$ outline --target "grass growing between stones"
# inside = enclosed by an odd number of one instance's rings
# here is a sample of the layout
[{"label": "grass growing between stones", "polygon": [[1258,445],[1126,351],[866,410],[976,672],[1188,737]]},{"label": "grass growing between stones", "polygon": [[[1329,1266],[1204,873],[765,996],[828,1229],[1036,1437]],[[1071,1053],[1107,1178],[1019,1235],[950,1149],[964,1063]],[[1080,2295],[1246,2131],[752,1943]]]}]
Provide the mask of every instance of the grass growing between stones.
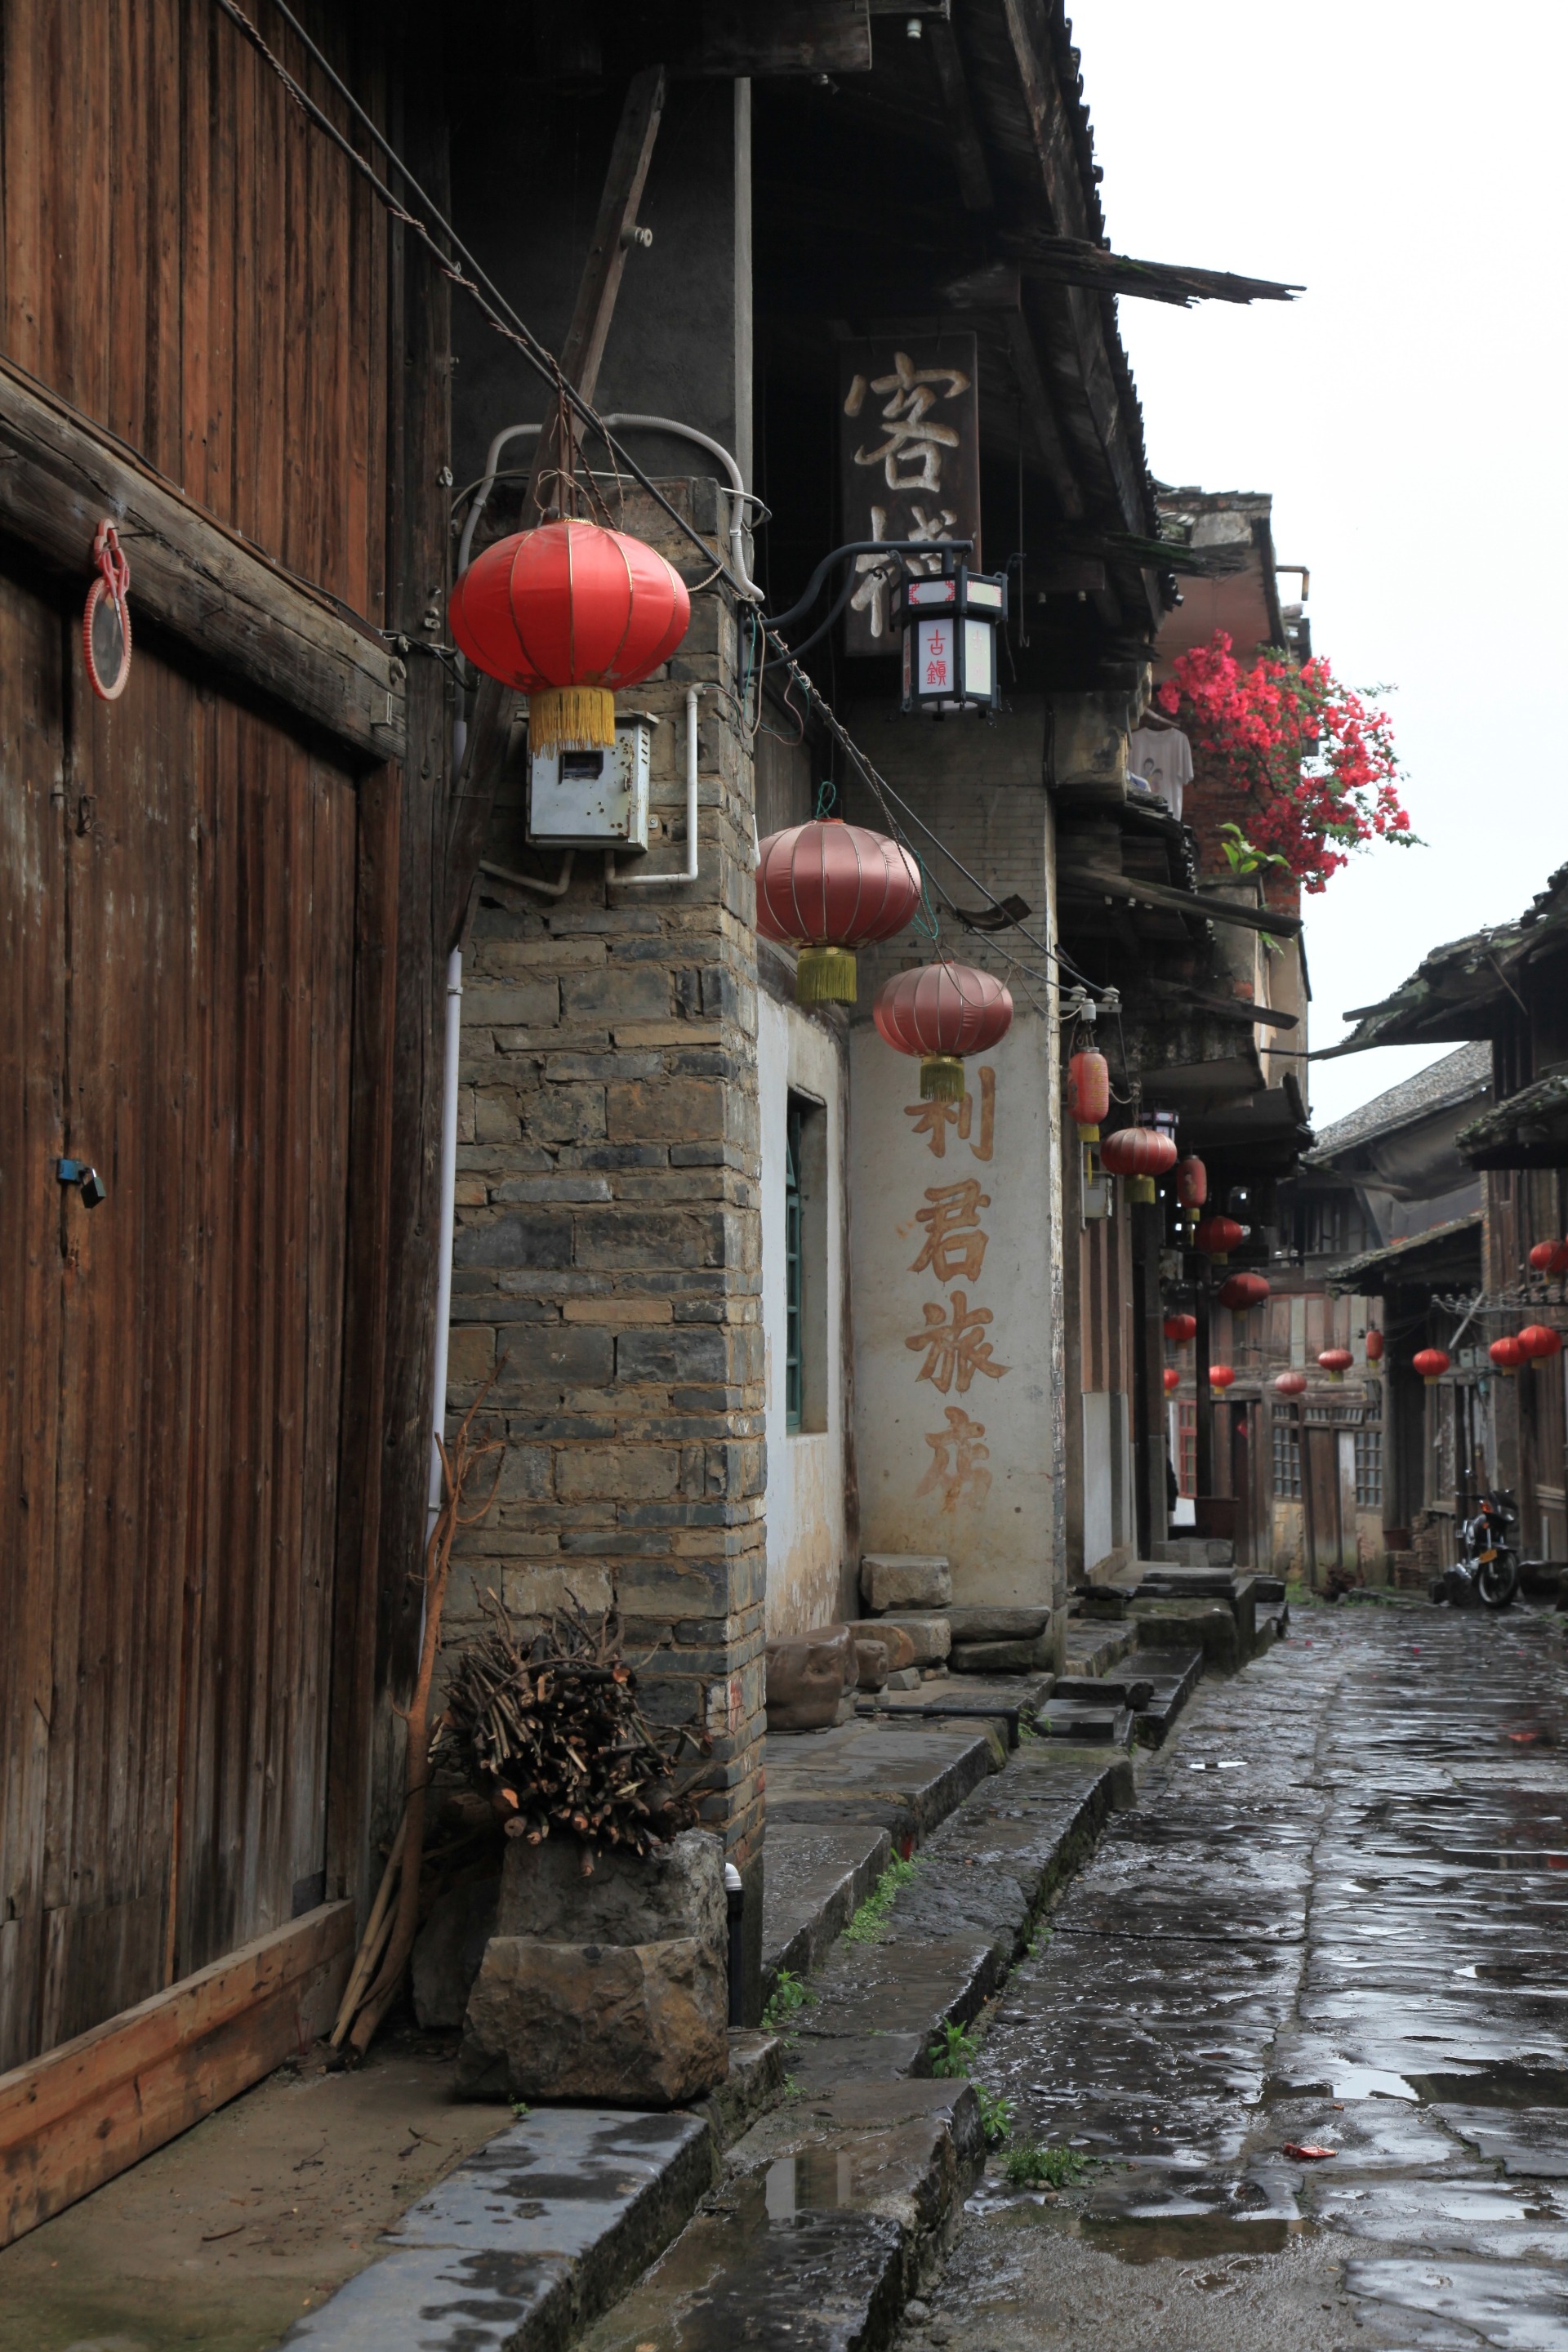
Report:
[{"label": "grass growing between stones", "polygon": [[892,1906],[900,1890],[916,1877],[919,1865],[915,1861],[894,1857],[882,1872],[873,1891],[859,1906],[843,1933],[843,1940],[854,1943],[873,1943],[881,1941]]},{"label": "grass growing between stones", "polygon": [[977,2043],[965,2027],[950,2021],[942,2026],[941,2038],[928,2046],[933,2077],[950,2079],[966,2076],[971,2074],[978,2054]]},{"label": "grass growing between stones", "polygon": [[1001,2149],[1009,2144],[1011,2137],[1013,2105],[1010,2099],[976,2083],[973,2086],[979,2108],[983,2132],[987,2148]]},{"label": "grass growing between stones", "polygon": [[768,2031],[779,2031],[802,2009],[815,2004],[817,1996],[809,1985],[789,1969],[782,1968],[777,1973],[774,1988],[762,2015],[762,2025]]},{"label": "grass growing between stones", "polygon": [[1013,2187],[1061,2189],[1077,2185],[1088,2177],[1096,2161],[1068,2147],[1045,2147],[1030,2140],[1009,2148],[1002,2160],[1006,2181]]}]

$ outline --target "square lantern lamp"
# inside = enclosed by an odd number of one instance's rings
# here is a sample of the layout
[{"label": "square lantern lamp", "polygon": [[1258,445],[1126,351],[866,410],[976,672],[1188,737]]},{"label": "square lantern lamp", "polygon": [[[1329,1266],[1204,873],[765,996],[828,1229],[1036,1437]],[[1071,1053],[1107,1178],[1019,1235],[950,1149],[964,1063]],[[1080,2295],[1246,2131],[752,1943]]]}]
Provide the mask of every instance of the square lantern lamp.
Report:
[{"label": "square lantern lamp", "polygon": [[935,576],[904,576],[895,590],[892,618],[903,635],[903,709],[940,716],[966,709],[995,710],[1000,699],[997,634],[1007,614],[1007,577],[977,573],[945,557],[942,573]]}]

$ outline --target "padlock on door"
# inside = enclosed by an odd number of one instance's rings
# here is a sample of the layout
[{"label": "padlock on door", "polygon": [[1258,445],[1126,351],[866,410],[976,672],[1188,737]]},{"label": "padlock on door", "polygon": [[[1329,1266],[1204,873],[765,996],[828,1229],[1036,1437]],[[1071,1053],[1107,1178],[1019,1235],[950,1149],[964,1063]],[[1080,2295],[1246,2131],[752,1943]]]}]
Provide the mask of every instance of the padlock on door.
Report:
[{"label": "padlock on door", "polygon": [[61,1157],[57,1163],[57,1173],[59,1182],[78,1187],[84,1204],[89,1210],[101,1203],[107,1197],[107,1189],[95,1168],[83,1160]]}]

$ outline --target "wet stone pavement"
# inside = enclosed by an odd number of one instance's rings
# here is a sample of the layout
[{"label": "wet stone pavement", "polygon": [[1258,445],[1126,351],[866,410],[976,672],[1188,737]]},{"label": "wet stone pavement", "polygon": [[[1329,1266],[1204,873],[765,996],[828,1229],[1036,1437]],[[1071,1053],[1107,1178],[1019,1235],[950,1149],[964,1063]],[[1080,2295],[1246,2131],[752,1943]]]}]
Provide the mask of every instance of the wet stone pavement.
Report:
[{"label": "wet stone pavement", "polygon": [[[1425,2347],[1568,2347],[1568,1660],[1560,1620],[1519,1610],[1500,1620],[1414,1605],[1300,1612],[1289,1641],[1232,1682],[1205,1684],[1142,1780],[1136,1811],[1117,1816],[996,2005],[975,2078],[1012,2100],[1014,2137],[1094,2159],[1081,2183],[1055,2192],[1013,2189],[993,2158],[942,2274],[904,2317],[900,2351],[1028,2352],[1090,2345],[1127,2352]],[[1336,2151],[1313,2163],[1284,2152],[1307,2143]]]}]

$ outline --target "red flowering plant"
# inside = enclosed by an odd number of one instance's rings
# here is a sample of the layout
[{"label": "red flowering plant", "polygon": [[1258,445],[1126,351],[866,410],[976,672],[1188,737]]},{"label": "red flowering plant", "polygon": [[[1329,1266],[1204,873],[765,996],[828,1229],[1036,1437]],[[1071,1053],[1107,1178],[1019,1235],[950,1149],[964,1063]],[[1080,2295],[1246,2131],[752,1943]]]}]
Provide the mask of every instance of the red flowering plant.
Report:
[{"label": "red flowering plant", "polygon": [[1335,677],[1326,658],[1313,657],[1299,668],[1276,650],[1264,651],[1248,669],[1236,660],[1229,635],[1218,630],[1209,644],[1179,656],[1155,698],[1170,716],[1181,713],[1197,751],[1205,754],[1246,804],[1246,840],[1271,864],[1279,859],[1310,894],[1319,893],[1353,849],[1377,838],[1405,846],[1417,843],[1401,798],[1390,718]]}]

